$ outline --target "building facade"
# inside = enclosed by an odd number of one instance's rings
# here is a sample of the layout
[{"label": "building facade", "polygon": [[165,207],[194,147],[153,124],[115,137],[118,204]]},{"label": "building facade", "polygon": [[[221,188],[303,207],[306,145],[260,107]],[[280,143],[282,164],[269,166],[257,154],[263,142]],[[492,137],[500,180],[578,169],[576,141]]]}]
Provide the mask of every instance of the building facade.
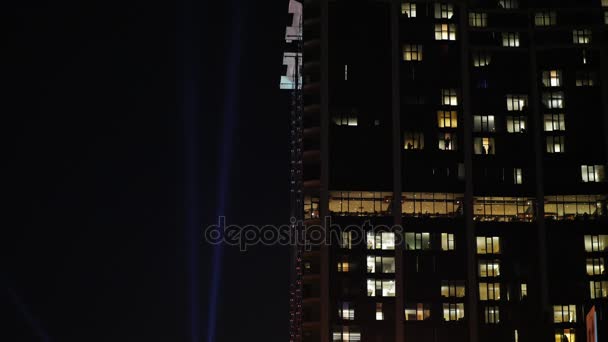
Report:
[{"label": "building facade", "polygon": [[[302,0],[301,64],[302,84],[297,101],[300,115],[293,147],[298,151],[297,185],[304,203],[294,205],[306,226],[318,225],[340,237],[337,243],[294,252],[298,274],[293,291],[296,328],[291,340],[304,341],[526,342],[531,341],[586,341],[585,316],[593,305],[597,312],[599,341],[608,341],[608,215],[605,171],[608,161],[608,0],[498,0],[484,1]],[[348,226],[364,227],[362,233],[343,229]]]}]

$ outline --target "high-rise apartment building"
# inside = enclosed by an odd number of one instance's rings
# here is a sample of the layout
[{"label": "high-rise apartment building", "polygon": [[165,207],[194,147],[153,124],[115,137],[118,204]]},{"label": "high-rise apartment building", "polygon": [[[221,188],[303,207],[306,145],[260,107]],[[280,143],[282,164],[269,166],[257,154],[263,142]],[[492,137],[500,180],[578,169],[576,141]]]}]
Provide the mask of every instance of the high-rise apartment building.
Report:
[{"label": "high-rise apartment building", "polygon": [[[294,216],[339,234],[340,243],[294,250],[294,281],[292,305],[292,341],[521,342],[586,342],[586,314],[595,305],[599,340],[608,342],[608,222],[606,170],[608,158],[608,0],[497,0],[479,1],[301,0],[302,40],[291,70],[301,70],[301,87],[298,76],[290,78],[295,83],[292,137]],[[387,228],[364,231],[362,238],[342,228],[350,225],[369,228],[364,222]]]}]

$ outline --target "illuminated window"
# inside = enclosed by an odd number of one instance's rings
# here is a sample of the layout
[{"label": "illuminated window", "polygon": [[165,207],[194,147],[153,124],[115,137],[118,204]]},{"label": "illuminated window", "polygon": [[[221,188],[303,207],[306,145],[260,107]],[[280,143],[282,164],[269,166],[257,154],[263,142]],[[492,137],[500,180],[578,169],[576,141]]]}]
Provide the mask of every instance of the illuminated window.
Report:
[{"label": "illuminated window", "polygon": [[457,112],[455,111],[449,111],[441,110],[437,112],[438,123],[438,127],[441,128],[456,128],[458,123],[457,118]]},{"label": "illuminated window", "polygon": [[491,283],[479,282],[479,301],[496,301],[500,300],[500,283]]},{"label": "illuminated window", "polygon": [[347,231],[349,232],[341,232],[341,234],[340,247],[346,249],[352,249],[352,240],[353,232],[351,231]]},{"label": "illuminated window", "polygon": [[449,40],[453,41],[456,40],[456,25],[454,24],[435,24],[435,40]]},{"label": "illuminated window", "polygon": [[487,25],[487,13],[474,12],[470,12],[469,15],[469,26],[474,27],[486,27]]},{"label": "illuminated window", "polygon": [[409,44],[403,46],[403,59],[406,61],[422,61],[422,45],[415,45]]},{"label": "illuminated window", "polygon": [[495,119],[493,115],[476,115],[473,120],[474,126],[473,128],[474,132],[495,132]]},{"label": "illuminated window", "polygon": [[474,140],[474,148],[475,154],[480,155],[493,155],[495,154],[494,143],[494,138],[488,137],[475,137]]},{"label": "illuminated window", "polygon": [[[350,216],[355,215],[359,216],[382,215],[387,215],[389,211],[390,200],[392,195],[391,192],[357,191],[330,191],[329,206],[329,210],[332,215],[346,215]],[[361,240],[358,235],[356,239]]]},{"label": "illuminated window", "polygon": [[341,113],[333,116],[333,123],[339,126],[357,126],[358,122],[357,113],[353,112],[349,113]]},{"label": "illuminated window", "polygon": [[489,52],[485,51],[477,51],[473,53],[473,66],[476,67],[482,67],[487,66],[490,64],[491,60],[491,55]]},{"label": "illuminated window", "polygon": [[582,165],[581,168],[582,182],[603,182],[605,179],[605,173],[603,165]]},{"label": "illuminated window", "polygon": [[405,132],[404,135],[404,149],[409,150],[422,150],[424,147],[424,134],[421,132]]},{"label": "illuminated window", "polygon": [[587,274],[591,276],[598,275],[604,275],[606,274],[604,258],[587,258],[586,261],[586,268]]},{"label": "illuminated window", "polygon": [[489,237],[479,236],[476,238],[477,246],[477,254],[501,254],[500,247],[500,237]]},{"label": "illuminated window", "polygon": [[534,208],[535,198],[517,197],[476,197],[473,198],[474,214],[474,220],[479,221],[506,222],[530,222],[535,219]]},{"label": "illuminated window", "polygon": [[452,4],[440,3],[436,3],[434,6],[434,17],[437,19],[451,19],[453,15],[453,6]]},{"label": "illuminated window", "polygon": [[588,56],[587,55],[587,51],[588,50],[584,49],[582,51],[582,60],[583,64],[588,64],[589,60]]},{"label": "illuminated window", "polygon": [[379,256],[371,256],[367,255],[367,273],[395,273],[395,257]]},{"label": "illuminated window", "polygon": [[573,30],[573,43],[576,44],[589,44],[591,41],[591,30],[587,29],[577,29]]},{"label": "illuminated window", "polygon": [[376,249],[377,250],[395,250],[395,234],[392,232],[370,232],[372,231],[366,233],[366,241],[367,249],[372,250]]},{"label": "illuminated window", "polygon": [[591,299],[608,298],[608,281],[590,281],[590,289]]},{"label": "illuminated window", "polygon": [[465,295],[465,288],[464,281],[442,281],[441,286],[441,296],[445,298],[463,298]]},{"label": "illuminated window", "polygon": [[304,218],[307,219],[314,218],[318,218],[319,216],[319,200],[320,200],[318,196],[305,196],[304,201]]},{"label": "illuminated window", "polygon": [[347,320],[354,320],[355,318],[355,311],[351,302],[342,302],[342,303],[338,305],[338,316],[340,319]]},{"label": "illuminated window", "polygon": [[576,316],[576,305],[554,305],[553,307],[554,319],[554,323],[574,323],[577,321]]},{"label": "illuminated window", "polygon": [[551,113],[553,114],[544,114],[544,130],[548,132],[553,131],[565,131],[565,118],[564,114],[557,114]]},{"label": "illuminated window", "polygon": [[588,71],[580,71],[576,72],[576,83],[575,83],[577,87],[592,86],[596,85],[595,84],[596,76],[594,72]]},{"label": "illuminated window", "polygon": [[576,342],[576,333],[574,328],[565,328],[561,329],[561,328],[555,330],[555,342]]},{"label": "illuminated window", "polygon": [[375,314],[376,320],[384,320],[383,307],[382,303],[376,303],[376,316]]},{"label": "illuminated window", "polygon": [[479,277],[483,278],[488,277],[496,277],[500,276],[500,261],[496,259],[494,260],[479,260]]},{"label": "illuminated window", "polygon": [[486,324],[496,324],[500,322],[500,314],[499,307],[497,306],[486,306],[484,309],[484,320]]},{"label": "illuminated window", "polygon": [[526,129],[527,118],[523,116],[508,116],[506,117],[507,125],[507,132],[512,133],[525,133]]},{"label": "illuminated window", "polygon": [[545,107],[549,109],[560,109],[564,108],[564,93],[560,91],[556,92],[544,92],[542,96],[542,101]]},{"label": "illuminated window", "polygon": [[601,0],[601,6],[604,7],[608,7],[608,0]]},{"label": "illuminated window", "polygon": [[607,26],[608,24],[608,11],[605,11],[604,14],[604,21]]},{"label": "illuminated window", "polygon": [[521,168],[514,168],[514,184],[523,184],[523,172]]},{"label": "illuminated window", "polygon": [[387,279],[367,279],[367,295],[371,297],[377,296],[388,297],[395,297],[395,280]]},{"label": "illuminated window", "polygon": [[528,288],[526,283],[522,283],[521,285],[520,283],[520,300],[527,298],[528,294]]},{"label": "illuminated window", "polygon": [[546,139],[546,152],[549,153],[564,153],[565,151],[565,137],[563,136],[547,136]]},{"label": "illuminated window", "polygon": [[457,96],[456,89],[442,89],[441,92],[441,105],[446,106],[457,106],[458,104],[458,100]]},{"label": "illuminated window", "polygon": [[498,3],[499,3],[499,7],[506,9],[516,9],[519,7],[518,4],[518,0],[499,0]]},{"label": "illuminated window", "polygon": [[522,111],[527,107],[527,103],[528,99],[527,95],[523,95],[507,94],[509,95],[506,95],[507,111]]},{"label": "illuminated window", "polygon": [[600,252],[608,250],[608,235],[584,235],[585,252]]},{"label": "illuminated window", "polygon": [[419,321],[426,320],[430,318],[430,305],[421,303],[412,304],[406,305],[405,310],[405,321]]},{"label": "illuminated window", "polygon": [[431,249],[430,240],[430,233],[405,233],[406,250],[427,250]]},{"label": "illuminated window", "polygon": [[444,251],[454,250],[455,248],[455,243],[454,234],[446,233],[441,233],[441,249]]},{"label": "illuminated window", "polygon": [[337,266],[337,271],[340,272],[348,272],[351,270],[351,266],[348,260],[348,258],[347,256],[343,256],[342,255],[341,260],[338,261]]},{"label": "illuminated window", "polygon": [[416,3],[406,2],[401,4],[401,13],[409,18],[415,18],[416,16]]},{"label": "illuminated window", "polygon": [[505,47],[518,47],[520,46],[519,33],[517,32],[503,32],[502,35],[502,46]]},{"label": "illuminated window", "polygon": [[457,138],[456,133],[451,133],[447,132],[445,133],[439,133],[438,136],[438,148],[441,150],[457,150]]},{"label": "illuminated window", "polygon": [[332,342],[361,342],[361,334],[358,328],[350,326],[339,326],[333,331],[332,338]]},{"label": "illuminated window", "polygon": [[[578,217],[590,219],[596,219],[604,217],[607,214],[606,209],[606,195],[555,195],[553,196],[545,196],[545,216],[553,219],[562,220],[573,220]],[[590,236],[586,236],[585,247],[592,248],[593,243],[599,242]]]},{"label": "illuminated window", "polygon": [[543,71],[542,74],[542,82],[545,87],[560,87],[562,84],[562,74],[561,70],[549,70],[547,71]]},{"label": "illuminated window", "polygon": [[462,215],[462,194],[444,193],[418,193],[404,192],[402,195],[402,212],[404,216],[425,217],[453,217]]},{"label": "illuminated window", "polygon": [[443,303],[443,317],[444,321],[456,321],[463,320],[465,315],[464,308],[464,304],[462,303]]},{"label": "illuminated window", "polygon": [[545,12],[536,12],[535,15],[535,25],[538,26],[552,26],[556,24],[556,13],[553,11],[547,11]]}]

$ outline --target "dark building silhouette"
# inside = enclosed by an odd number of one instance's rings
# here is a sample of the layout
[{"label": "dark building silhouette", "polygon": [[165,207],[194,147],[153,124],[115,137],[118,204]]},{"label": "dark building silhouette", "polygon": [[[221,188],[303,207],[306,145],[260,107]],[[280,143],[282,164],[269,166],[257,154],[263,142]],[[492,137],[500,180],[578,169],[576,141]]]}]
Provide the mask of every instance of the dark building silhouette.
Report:
[{"label": "dark building silhouette", "polygon": [[[303,0],[302,62],[301,117],[301,188],[304,203],[303,214],[297,205],[295,215],[302,215],[307,225],[320,224],[331,230],[321,218],[331,217],[333,225],[385,225],[387,230],[366,231],[360,242],[353,233],[339,231],[340,243],[296,252],[296,266],[301,273],[293,288],[297,327],[291,340],[306,341],[520,342],[585,341],[585,316],[593,304],[597,310],[599,341],[608,341],[608,277],[606,273],[608,254],[607,186],[605,176],[608,153],[608,0],[547,0],[441,1]],[[395,224],[403,227],[402,231],[387,229]]]}]

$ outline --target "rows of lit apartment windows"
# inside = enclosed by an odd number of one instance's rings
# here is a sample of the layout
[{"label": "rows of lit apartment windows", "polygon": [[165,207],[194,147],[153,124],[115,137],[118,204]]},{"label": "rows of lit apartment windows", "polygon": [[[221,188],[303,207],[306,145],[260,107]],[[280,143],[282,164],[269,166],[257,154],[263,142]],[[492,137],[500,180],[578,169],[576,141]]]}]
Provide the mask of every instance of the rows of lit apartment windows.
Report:
[{"label": "rows of lit apartment windows", "polygon": [[[558,113],[544,113],[544,128],[545,132],[551,132],[545,138],[546,153],[565,153],[565,136],[556,134],[555,132],[561,132],[565,131],[565,127],[564,114],[560,112],[564,107],[564,92],[551,90],[542,92],[541,101],[545,110],[551,111],[558,110]],[[562,70],[546,70],[541,72],[542,84],[545,88],[557,88],[563,86],[562,74]]]},{"label": "rows of lit apartment windows", "polygon": [[[577,317],[576,312],[577,310],[576,305],[553,305],[553,323],[561,325],[574,325],[577,321]],[[565,341],[574,342],[576,341],[576,333],[574,328],[570,327],[563,328],[557,328],[555,331],[555,342],[561,342]]]},{"label": "rows of lit apartment windows", "polygon": [[[489,324],[498,324],[500,321],[500,309],[496,302],[501,300],[500,283],[496,280],[500,275],[500,261],[497,257],[501,254],[500,243],[500,238],[495,236],[476,236],[477,255],[482,256],[478,258],[478,278],[479,276],[478,288],[479,300],[488,303],[483,306],[483,310],[484,323]],[[492,258],[486,259],[487,255]]]},{"label": "rows of lit apartment windows", "polygon": [[608,235],[584,235],[584,247],[587,254],[586,265],[586,272],[589,277],[589,283],[590,299],[597,299],[608,298],[608,281],[606,278],[606,270],[605,257],[608,251]]},{"label": "rows of lit apartment windows", "polygon": [[[534,13],[534,26],[540,27],[553,26],[557,24],[557,15],[555,11],[540,11]],[[484,12],[474,11],[469,13],[469,27],[488,27],[488,14]],[[577,29],[573,31],[574,38],[574,42],[584,44],[589,43],[590,38],[590,34],[589,30],[583,29]],[[506,46],[511,46],[507,44]]]},{"label": "rows of lit apartment windows", "polygon": [[[475,196],[473,200],[474,212],[474,219],[480,221],[513,222],[528,222],[534,220],[534,198],[526,197],[494,197]],[[390,215],[392,192],[330,191],[329,206],[330,214],[346,216],[357,216]],[[572,220],[578,218],[586,218],[590,219],[607,216],[607,195],[547,195],[544,199],[544,205],[545,217],[557,220]],[[450,193],[409,193],[402,193],[402,212],[403,216],[426,217],[453,217],[462,215],[463,194]],[[583,165],[582,170],[582,180],[589,182],[604,181],[604,165]],[[512,168],[514,184],[521,184],[523,180],[522,168]]]},{"label": "rows of lit apartment windows", "polygon": [[454,234],[450,233],[439,233],[440,241],[439,246],[434,246],[435,240],[433,234],[426,232],[406,232],[405,235],[405,249],[414,251],[415,250],[431,250],[435,249],[443,251],[451,251],[455,249],[455,243]]},{"label": "rows of lit apartment windows", "polygon": [[560,220],[573,220],[581,218],[593,219],[605,217],[607,213],[606,204],[606,195],[550,195],[545,197],[545,206],[544,204],[545,217],[549,219]]},{"label": "rows of lit apartment windows", "polygon": [[[450,233],[439,233],[435,236],[427,232],[407,232],[404,234],[406,250],[426,250],[437,249],[443,251],[451,251],[455,249],[455,241],[454,234]],[[366,233],[366,250],[395,250],[395,232],[373,232],[371,231]],[[368,273],[394,273],[394,257],[374,256],[370,255],[367,259],[367,267]],[[344,249],[351,249],[357,244],[355,232],[351,231],[341,232],[340,241],[340,247]],[[348,266],[344,267],[338,266],[339,272],[348,272]],[[437,242],[437,246],[433,245]]]},{"label": "rows of lit apartment windows", "polygon": [[474,197],[473,208],[474,220],[479,221],[508,222],[532,222],[535,218],[534,208],[535,202],[533,198],[519,197]]},{"label": "rows of lit apartment windows", "polygon": [[[449,40],[451,41],[456,40],[456,24],[445,22],[439,22],[434,25],[435,40]],[[436,3],[433,5],[434,11],[434,18],[440,20],[449,20],[453,18],[454,14],[454,8],[452,4],[446,3]],[[401,11],[402,15],[408,18],[417,18],[417,3],[405,2],[401,6]],[[413,60],[419,60],[418,58]]]},{"label": "rows of lit apartment windows", "polygon": [[[329,196],[329,212],[335,215],[348,216],[383,216],[390,215],[391,205],[393,197],[393,192],[345,191],[330,191]],[[463,195],[452,193],[415,193],[408,192],[402,193],[401,204],[401,211],[404,216],[410,216],[451,217],[460,216],[462,212],[461,208]]]},{"label": "rows of lit apartment windows", "polygon": [[[404,314],[404,321],[422,321],[431,319],[431,305],[426,303],[409,303],[405,305]],[[465,316],[464,303],[442,303],[442,309],[443,313],[442,318],[445,321],[456,321],[463,320]],[[342,302],[338,304],[338,317],[342,320],[355,320],[355,309],[352,302]],[[375,316],[376,320],[384,320],[383,303],[376,303]],[[451,297],[458,298],[462,298],[464,295],[453,294],[449,296],[443,295],[445,286],[442,285],[442,296],[445,298]],[[462,291],[464,294],[464,285]]]},{"label": "rows of lit apartment windows", "polygon": [[[500,322],[500,308],[497,304],[501,299],[501,284],[498,277],[500,277],[500,259],[497,258],[501,254],[500,237],[494,236],[477,236],[476,240],[478,259],[478,275],[479,279],[478,288],[479,300],[484,302],[484,322],[487,324],[496,324]],[[527,284],[522,282],[519,286],[519,299],[523,300],[528,296]],[[509,290],[506,293],[506,299],[509,300]]]}]

